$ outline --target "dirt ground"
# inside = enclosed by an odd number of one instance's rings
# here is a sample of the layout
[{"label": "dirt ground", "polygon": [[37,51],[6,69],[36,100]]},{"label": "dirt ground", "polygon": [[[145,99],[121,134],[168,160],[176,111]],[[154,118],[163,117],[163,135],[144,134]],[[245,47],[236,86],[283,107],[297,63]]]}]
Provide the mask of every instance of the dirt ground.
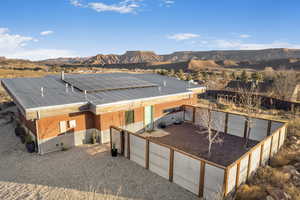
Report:
[{"label": "dirt ground", "polygon": [[248,144],[248,148],[244,147],[245,143],[245,139],[229,134],[225,134],[220,132],[218,138],[223,142],[216,143],[212,145],[211,154],[208,158],[208,146],[207,131],[202,132],[201,133],[197,127],[189,123],[184,123],[180,125],[173,125],[169,126],[161,131],[155,132],[150,133],[152,134],[145,135],[145,137],[150,137],[154,140],[172,146],[196,156],[197,156],[226,167],[236,161],[252,147],[254,147],[259,141],[249,140]]},{"label": "dirt ground", "polygon": [[[101,145],[85,145],[62,152],[51,153],[43,156],[27,153],[24,146],[14,134],[14,123],[6,124],[4,119],[0,119],[0,200],[33,200],[56,199],[87,199],[91,200],[100,199],[177,199],[182,200],[189,199],[198,199],[195,195],[159,176],[122,157],[112,158],[107,151],[107,146]],[[87,193],[95,191],[97,193]]]}]

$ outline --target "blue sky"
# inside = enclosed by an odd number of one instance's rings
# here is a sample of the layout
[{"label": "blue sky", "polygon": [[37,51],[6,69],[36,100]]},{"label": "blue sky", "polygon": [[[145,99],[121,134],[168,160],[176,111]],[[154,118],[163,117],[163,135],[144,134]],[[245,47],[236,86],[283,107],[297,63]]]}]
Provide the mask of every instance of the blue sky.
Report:
[{"label": "blue sky", "polygon": [[101,53],[106,54],[114,53],[121,54],[128,50],[152,50],[159,54],[167,54],[175,51],[192,50],[197,51],[206,50],[253,49],[276,48],[280,47],[289,48],[300,48],[300,11],[300,1],[294,0],[1,0],[0,5],[0,56],[15,58],[23,58],[35,60],[58,57],[91,56]]}]

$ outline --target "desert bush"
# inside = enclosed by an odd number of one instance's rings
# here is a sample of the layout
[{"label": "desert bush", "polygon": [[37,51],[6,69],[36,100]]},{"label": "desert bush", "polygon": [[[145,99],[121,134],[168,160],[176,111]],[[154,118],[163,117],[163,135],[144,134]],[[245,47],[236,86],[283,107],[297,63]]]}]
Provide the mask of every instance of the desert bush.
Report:
[{"label": "desert bush", "polygon": [[236,200],[253,200],[264,199],[267,195],[265,189],[260,186],[256,185],[251,185],[245,184],[241,186],[240,186],[237,191],[236,194]]},{"label": "desert bush", "polygon": [[285,185],[284,186],[284,190],[287,194],[291,196],[291,198],[296,200],[300,199],[300,191],[297,187],[292,184],[287,184]]},{"label": "desert bush", "polygon": [[289,181],[290,177],[290,175],[289,173],[285,173],[281,171],[278,169],[267,166],[267,167],[260,168],[257,172],[249,181],[252,184],[257,184],[257,185],[261,184],[265,186],[271,184],[269,185],[276,186],[282,188],[283,188],[284,184],[285,184]]}]

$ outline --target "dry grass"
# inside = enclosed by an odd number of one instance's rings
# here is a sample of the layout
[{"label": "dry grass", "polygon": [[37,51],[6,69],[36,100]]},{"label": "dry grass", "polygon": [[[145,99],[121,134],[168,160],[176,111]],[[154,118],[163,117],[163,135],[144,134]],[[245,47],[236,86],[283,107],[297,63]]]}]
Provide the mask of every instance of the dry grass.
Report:
[{"label": "dry grass", "polygon": [[298,140],[294,138],[300,137],[300,123],[299,119],[295,119],[289,123],[287,131],[288,135],[285,143],[283,147],[274,158],[271,159],[270,166],[268,166],[258,169],[257,173],[250,179],[249,178],[248,184],[243,185],[238,188],[236,195],[236,199],[239,200],[265,199],[268,194],[267,192],[269,189],[274,190],[279,190],[283,191],[287,194],[294,200],[300,200],[300,188],[294,185],[292,175],[282,170],[282,167],[288,165],[292,165],[297,162],[299,162],[300,155],[300,151],[299,147],[295,149],[295,141]]},{"label": "dry grass", "polygon": [[255,185],[249,185],[245,184],[240,187],[239,188],[236,194],[236,200],[253,200],[264,199],[267,194],[265,191],[265,189],[259,186]]},{"label": "dry grass", "polygon": [[24,77],[39,77],[51,74],[50,72],[41,71],[27,70],[21,70],[5,69],[0,69],[0,78],[7,78]]}]

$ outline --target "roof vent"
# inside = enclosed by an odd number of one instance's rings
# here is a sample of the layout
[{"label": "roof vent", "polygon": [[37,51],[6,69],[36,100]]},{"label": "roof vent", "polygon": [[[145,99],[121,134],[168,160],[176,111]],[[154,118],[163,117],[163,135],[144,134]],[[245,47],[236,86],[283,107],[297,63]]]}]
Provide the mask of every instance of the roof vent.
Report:
[{"label": "roof vent", "polygon": [[161,93],[161,87],[160,86],[158,87],[159,93]]},{"label": "roof vent", "polygon": [[41,96],[44,97],[44,89],[45,88],[41,87]]},{"label": "roof vent", "polygon": [[64,71],[61,71],[61,80],[64,80]]},{"label": "roof vent", "polygon": [[163,86],[166,87],[166,81],[164,79],[163,84]]},{"label": "roof vent", "polygon": [[68,83],[66,83],[65,88],[67,94],[68,92]]},{"label": "roof vent", "polygon": [[74,87],[75,86],[71,85],[71,91],[74,92]]},{"label": "roof vent", "polygon": [[88,100],[87,95],[87,91],[85,90],[84,89],[85,99]]}]

